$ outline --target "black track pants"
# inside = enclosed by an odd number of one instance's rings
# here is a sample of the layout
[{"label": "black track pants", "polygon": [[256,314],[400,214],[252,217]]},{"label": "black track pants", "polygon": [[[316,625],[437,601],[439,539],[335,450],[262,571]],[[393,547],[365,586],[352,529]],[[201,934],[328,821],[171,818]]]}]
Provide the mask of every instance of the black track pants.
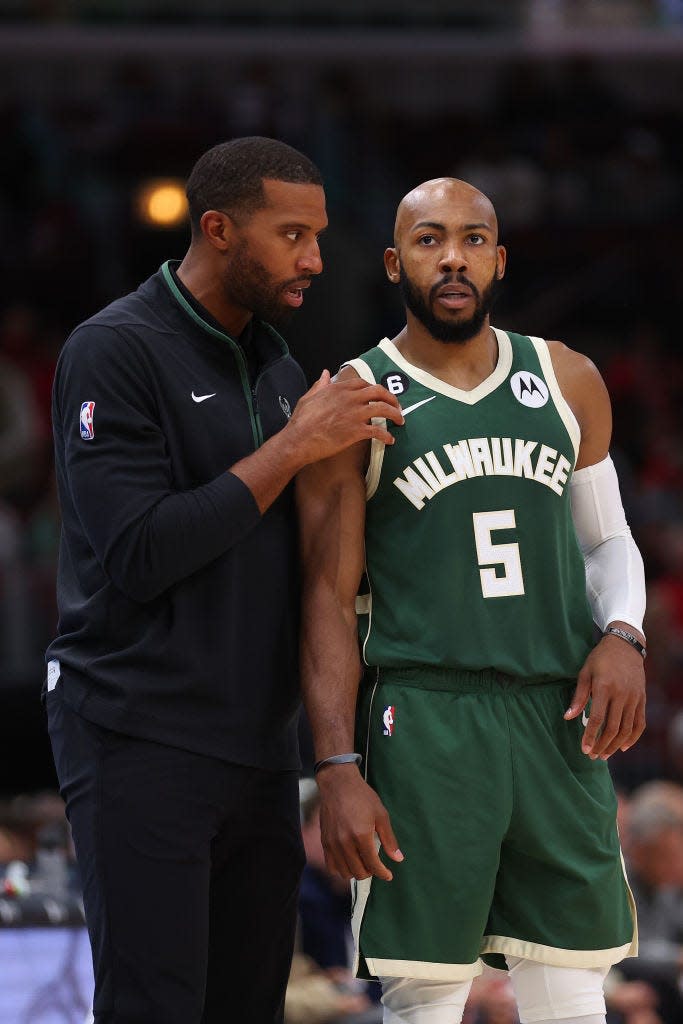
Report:
[{"label": "black track pants", "polygon": [[120,734],[91,723],[67,707],[56,688],[47,697],[49,730],[61,789],[72,828],[82,882],[95,971],[94,1011],[96,1024],[275,1024],[282,1021],[284,995],[293,946],[299,878],[303,862],[298,803],[298,772],[266,772]]}]

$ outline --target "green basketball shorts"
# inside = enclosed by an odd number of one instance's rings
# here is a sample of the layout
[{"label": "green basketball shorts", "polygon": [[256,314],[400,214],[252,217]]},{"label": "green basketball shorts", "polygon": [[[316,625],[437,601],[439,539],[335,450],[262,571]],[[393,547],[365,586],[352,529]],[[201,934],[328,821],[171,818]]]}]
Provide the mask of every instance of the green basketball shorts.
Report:
[{"label": "green basketball shorts", "polygon": [[580,718],[567,722],[563,717],[574,689],[573,680],[530,685],[492,671],[468,672],[434,669],[380,670],[359,696],[357,749],[365,754],[366,777],[386,806],[405,861],[391,866],[393,882],[369,879],[355,883],[353,922],[359,973],[362,977],[389,976],[461,981],[481,973],[482,961],[505,968],[505,954],[558,966],[595,968],[608,966],[637,953],[635,908],[625,877],[616,824],[616,799],[606,762],[591,760],[580,751],[584,726]]}]

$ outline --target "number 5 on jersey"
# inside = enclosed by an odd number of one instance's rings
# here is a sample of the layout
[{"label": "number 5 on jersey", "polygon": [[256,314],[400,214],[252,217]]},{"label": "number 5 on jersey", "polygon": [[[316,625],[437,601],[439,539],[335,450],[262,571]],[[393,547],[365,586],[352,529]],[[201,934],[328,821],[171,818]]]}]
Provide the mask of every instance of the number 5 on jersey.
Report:
[{"label": "number 5 on jersey", "polygon": [[[518,543],[494,543],[491,536],[494,531],[515,528],[516,524],[514,509],[472,513],[478,563],[480,567],[480,577],[483,596],[489,598],[524,595],[525,590]],[[494,566],[503,565],[504,571],[503,575],[498,575]]]}]

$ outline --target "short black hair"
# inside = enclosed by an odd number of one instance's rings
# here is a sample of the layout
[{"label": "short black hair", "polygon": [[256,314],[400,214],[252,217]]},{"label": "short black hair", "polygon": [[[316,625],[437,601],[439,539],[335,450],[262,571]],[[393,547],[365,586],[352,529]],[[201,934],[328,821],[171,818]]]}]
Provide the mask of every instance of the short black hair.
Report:
[{"label": "short black hair", "polygon": [[257,136],[238,138],[216,145],[201,156],[195,164],[186,185],[186,191],[193,234],[198,231],[201,217],[208,209],[223,210],[236,217],[247,217],[267,205],[262,180],[269,179],[292,183],[323,185],[322,177],[319,170],[311,160],[291,146],[278,140]]}]

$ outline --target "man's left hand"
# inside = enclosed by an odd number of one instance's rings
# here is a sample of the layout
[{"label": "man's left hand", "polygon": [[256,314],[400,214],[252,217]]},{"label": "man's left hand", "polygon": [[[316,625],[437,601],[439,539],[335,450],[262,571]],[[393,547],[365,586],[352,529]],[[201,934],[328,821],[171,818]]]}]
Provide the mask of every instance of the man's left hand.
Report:
[{"label": "man's left hand", "polygon": [[[582,713],[589,699],[591,703],[590,713],[582,744],[582,751],[593,759],[606,760],[620,748],[623,752],[635,744],[645,729],[645,677],[643,659],[640,653],[621,638],[608,634],[603,637],[588,657],[579,675],[571,704],[564,717],[569,721]],[[632,632],[633,626],[624,626]]]}]

